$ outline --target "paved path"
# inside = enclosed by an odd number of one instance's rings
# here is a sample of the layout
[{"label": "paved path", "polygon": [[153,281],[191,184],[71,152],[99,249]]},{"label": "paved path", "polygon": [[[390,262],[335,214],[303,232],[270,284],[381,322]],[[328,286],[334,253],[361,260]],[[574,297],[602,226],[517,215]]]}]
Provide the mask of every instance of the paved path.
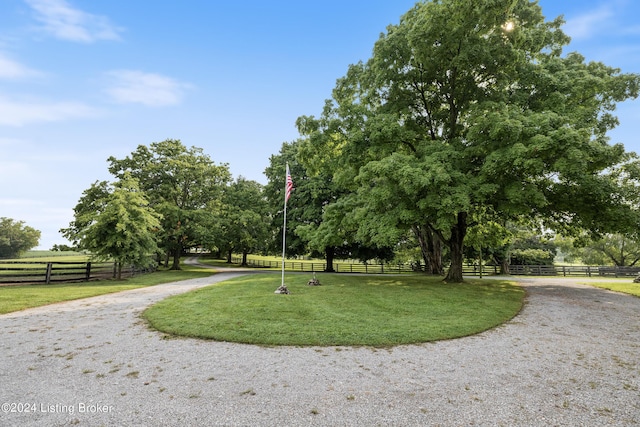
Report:
[{"label": "paved path", "polygon": [[144,308],[163,298],[243,274],[237,271],[220,273],[213,276],[47,306],[0,316],[0,426],[197,426],[206,425],[253,426],[335,425],[342,426],[419,426],[428,425],[457,426],[576,426],[640,426],[640,299],[577,284],[587,279],[529,279],[522,281],[528,292],[527,304],[521,314],[504,326],[475,336],[449,341],[384,349],[336,347],[326,348],[281,348],[170,338],[148,329],[139,316]]}]

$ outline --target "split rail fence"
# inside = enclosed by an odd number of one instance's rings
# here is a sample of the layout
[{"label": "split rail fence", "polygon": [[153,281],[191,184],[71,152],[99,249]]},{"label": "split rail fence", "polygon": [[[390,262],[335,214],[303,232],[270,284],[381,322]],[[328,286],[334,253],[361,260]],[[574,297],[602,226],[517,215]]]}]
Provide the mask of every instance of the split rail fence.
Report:
[{"label": "split rail fence", "polygon": [[[571,276],[592,277],[634,277],[640,275],[640,267],[590,266],[564,266],[542,265],[510,265],[510,275],[549,276],[560,276],[567,277]],[[424,270],[418,266],[407,264],[370,264],[334,262],[334,271],[341,273],[365,273],[369,274],[402,273],[410,273]],[[326,263],[305,261],[285,261],[285,270],[289,271],[312,272],[323,272],[326,268]],[[260,260],[254,260],[248,259],[247,266],[255,268],[267,268],[282,269],[282,261]],[[492,265],[482,266],[482,275],[500,275],[500,267]],[[462,273],[467,276],[480,276],[479,266],[465,265]],[[243,261],[240,257],[234,257],[231,262],[238,265]]]},{"label": "split rail fence", "polygon": [[[112,262],[95,263],[91,262],[58,262],[54,261],[48,262],[28,261],[30,262],[18,261],[0,261],[0,285],[5,284],[48,284],[72,282],[83,282],[102,279],[107,279],[114,278],[116,273],[116,263]],[[130,277],[144,271],[139,269],[122,267],[122,277]]]}]

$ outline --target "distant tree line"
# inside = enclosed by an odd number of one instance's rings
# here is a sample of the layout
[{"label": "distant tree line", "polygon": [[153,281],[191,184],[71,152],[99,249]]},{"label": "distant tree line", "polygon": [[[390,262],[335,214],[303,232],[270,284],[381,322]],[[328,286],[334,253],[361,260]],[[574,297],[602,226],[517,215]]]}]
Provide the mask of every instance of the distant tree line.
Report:
[{"label": "distant tree line", "polygon": [[17,221],[13,219],[5,217],[0,217],[0,258],[13,258],[18,257],[23,253],[39,244],[39,240],[41,236],[41,232],[29,226],[25,225],[24,221]]}]

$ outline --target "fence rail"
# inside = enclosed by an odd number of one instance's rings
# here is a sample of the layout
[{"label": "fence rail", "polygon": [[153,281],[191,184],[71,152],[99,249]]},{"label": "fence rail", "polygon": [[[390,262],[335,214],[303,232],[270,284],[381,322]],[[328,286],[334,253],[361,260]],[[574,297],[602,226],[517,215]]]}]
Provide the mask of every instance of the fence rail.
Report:
[{"label": "fence rail", "polygon": [[[0,285],[7,284],[38,284],[42,283],[47,284],[73,282],[82,282],[94,280],[114,278],[116,273],[116,263],[110,262],[101,263],[83,262],[62,262],[52,261],[48,262],[28,261],[0,261]],[[122,268],[122,277],[132,276],[139,273],[143,272],[143,270],[131,267],[126,268]]]},{"label": "fence rail", "polygon": [[[590,266],[564,266],[542,265],[510,265],[510,275],[551,276],[616,277],[640,276],[640,267]],[[424,270],[415,265],[405,264],[357,264],[337,262],[334,266],[334,271],[342,273],[364,273],[373,274],[396,273],[410,273]],[[289,271],[312,272],[323,272],[326,268],[326,263],[303,261],[285,261],[285,269]],[[282,268],[282,262],[269,260],[254,260],[248,259],[247,263],[249,267],[260,268]],[[469,276],[480,276],[480,269],[476,266],[466,264],[463,268],[463,274]],[[482,266],[482,275],[500,275],[500,267],[493,265]],[[231,262],[239,265],[242,261],[241,257],[234,257]]]},{"label": "fence rail", "polygon": [[638,276],[640,273],[640,267],[597,266],[550,266],[546,265],[538,266],[530,266],[510,265],[510,274],[515,275],[561,276],[576,276],[597,277],[601,276],[606,277],[621,277]]}]

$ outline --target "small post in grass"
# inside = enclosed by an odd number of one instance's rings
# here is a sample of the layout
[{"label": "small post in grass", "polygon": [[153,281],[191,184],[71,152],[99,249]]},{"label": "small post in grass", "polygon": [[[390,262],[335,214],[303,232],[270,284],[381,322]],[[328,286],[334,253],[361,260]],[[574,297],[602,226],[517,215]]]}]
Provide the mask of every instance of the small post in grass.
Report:
[{"label": "small post in grass", "polygon": [[288,294],[290,293],[284,282],[285,258],[286,236],[287,205],[287,202],[290,196],[293,189],[293,184],[289,169],[288,163],[286,163],[286,176],[285,189],[284,212],[283,237],[282,254],[282,275],[281,286],[273,293],[280,294]]}]

